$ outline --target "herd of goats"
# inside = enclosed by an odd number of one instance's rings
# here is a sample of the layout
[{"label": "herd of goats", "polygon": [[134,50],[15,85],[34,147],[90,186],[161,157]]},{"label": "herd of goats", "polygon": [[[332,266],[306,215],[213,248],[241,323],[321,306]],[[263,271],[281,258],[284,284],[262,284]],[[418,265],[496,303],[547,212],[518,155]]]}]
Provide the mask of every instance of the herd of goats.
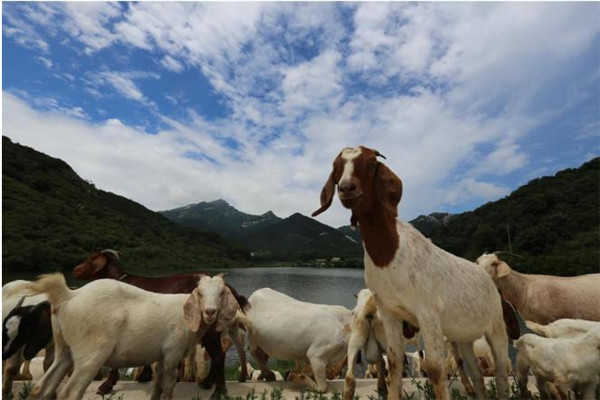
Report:
[{"label": "herd of goats", "polygon": [[[320,195],[321,206],[312,216],[322,213],[331,205],[336,191],[343,206],[351,211],[351,225],[360,229],[364,247],[365,288],[358,293],[356,308],[302,302],[269,288],[258,289],[247,298],[225,282],[224,276],[190,273],[151,278],[127,274],[120,268],[118,253],[110,249],[93,253],[73,270],[73,277],[92,281],[77,289],[69,288],[62,273],[43,275],[36,281],[12,281],[3,286],[3,397],[8,395],[24,360],[31,360],[45,348],[44,373],[31,390],[31,398],[79,399],[104,365],[113,369],[97,391],[101,394],[109,393],[119,378],[119,367],[141,367],[140,381],[147,380],[154,371],[151,399],[171,399],[176,381],[199,380],[205,389],[215,386],[214,396],[226,393],[224,370],[226,349],[235,344],[241,363],[239,381],[251,378],[272,381],[280,378],[267,365],[269,357],[297,362],[288,378],[320,392],[327,391],[327,379],[336,378],[345,367],[344,400],[354,399],[356,363],[363,359],[369,366],[367,373],[377,377],[377,388],[392,400],[402,398],[403,376],[426,376],[434,388],[436,399],[449,399],[448,375],[457,373],[466,393],[479,399],[487,398],[483,375],[494,375],[499,399],[508,399],[508,376],[513,367],[508,356],[509,342],[517,348],[516,379],[522,398],[532,397],[526,385],[530,371],[535,377],[541,398],[567,399],[572,396],[593,400],[600,381],[600,273],[573,277],[522,274],[514,270],[495,253],[482,255],[474,263],[453,255],[435,246],[412,226],[397,219],[397,208],[402,196],[402,181],[377,157],[384,157],[375,150],[361,146],[340,151]],[[246,359],[242,329],[246,334],[248,349],[261,371],[251,371]],[[521,335],[516,311],[533,332]],[[211,359],[208,375],[199,364],[205,357]],[[421,350],[411,353],[405,350],[408,343]]]}]

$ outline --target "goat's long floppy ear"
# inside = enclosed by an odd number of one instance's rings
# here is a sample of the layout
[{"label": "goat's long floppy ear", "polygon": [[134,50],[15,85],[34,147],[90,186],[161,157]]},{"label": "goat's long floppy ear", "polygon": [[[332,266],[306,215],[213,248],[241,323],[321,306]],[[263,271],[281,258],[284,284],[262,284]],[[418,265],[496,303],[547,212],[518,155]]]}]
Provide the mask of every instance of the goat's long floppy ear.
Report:
[{"label": "goat's long floppy ear", "polygon": [[335,191],[335,178],[333,170],[329,176],[321,192],[320,198],[321,206],[319,209],[312,213],[312,218],[327,210],[330,206],[332,202]]},{"label": "goat's long floppy ear", "polygon": [[200,305],[200,298],[198,289],[197,288],[192,291],[189,297],[186,301],[183,308],[185,322],[187,323],[189,328],[192,332],[196,332],[199,330],[200,324],[202,320],[202,311]]},{"label": "goat's long floppy ear", "polygon": [[517,312],[513,305],[509,302],[501,298],[502,307],[503,311],[503,318],[505,323],[508,336],[511,340],[517,340],[520,336],[520,327],[519,322],[517,316]]},{"label": "goat's long floppy ear", "polygon": [[508,275],[512,272],[512,269],[504,262],[500,260],[497,265],[496,268],[496,278],[501,278]]},{"label": "goat's long floppy ear", "polygon": [[396,216],[397,216],[397,207],[402,197],[403,187],[401,179],[384,164],[379,161],[376,182],[376,193],[377,199],[382,205]]},{"label": "goat's long floppy ear", "polygon": [[91,263],[93,267],[93,272],[94,274],[99,272],[100,271],[107,265],[108,261],[108,256],[102,253],[101,253],[96,257],[94,257],[91,261]]},{"label": "goat's long floppy ear", "polygon": [[220,307],[215,327],[215,332],[220,332],[230,324],[236,316],[237,312],[240,308],[237,301],[235,297],[226,285],[224,289],[224,295]]}]

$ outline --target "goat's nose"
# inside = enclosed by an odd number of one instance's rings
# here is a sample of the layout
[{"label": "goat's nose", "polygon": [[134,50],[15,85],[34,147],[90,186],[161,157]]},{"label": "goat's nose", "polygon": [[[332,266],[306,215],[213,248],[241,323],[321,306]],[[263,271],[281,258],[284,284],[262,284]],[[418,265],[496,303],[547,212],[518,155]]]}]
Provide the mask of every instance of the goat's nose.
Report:
[{"label": "goat's nose", "polygon": [[356,185],[354,182],[350,181],[347,181],[339,185],[339,191],[343,193],[348,193],[352,192],[356,189]]},{"label": "goat's nose", "polygon": [[216,312],[216,310],[214,309],[206,309],[206,314],[210,317],[212,317]]}]

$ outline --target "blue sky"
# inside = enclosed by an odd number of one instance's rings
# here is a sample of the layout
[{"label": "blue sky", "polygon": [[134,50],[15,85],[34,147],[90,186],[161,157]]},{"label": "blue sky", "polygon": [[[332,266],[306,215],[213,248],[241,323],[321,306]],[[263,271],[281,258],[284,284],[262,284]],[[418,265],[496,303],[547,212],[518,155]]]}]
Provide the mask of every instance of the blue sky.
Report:
[{"label": "blue sky", "polygon": [[[404,181],[405,191],[399,210],[403,220],[437,211],[461,212],[502,197],[533,178],[576,166],[600,154],[600,3],[264,3],[70,3],[4,2],[2,43],[3,135],[68,162],[82,177],[157,211],[222,198],[244,211],[257,214],[272,210],[283,218],[295,212],[310,214],[318,205],[318,196],[335,156],[344,146],[367,145],[386,155],[388,164]],[[334,226],[347,224],[349,214],[337,203],[318,219]]]}]

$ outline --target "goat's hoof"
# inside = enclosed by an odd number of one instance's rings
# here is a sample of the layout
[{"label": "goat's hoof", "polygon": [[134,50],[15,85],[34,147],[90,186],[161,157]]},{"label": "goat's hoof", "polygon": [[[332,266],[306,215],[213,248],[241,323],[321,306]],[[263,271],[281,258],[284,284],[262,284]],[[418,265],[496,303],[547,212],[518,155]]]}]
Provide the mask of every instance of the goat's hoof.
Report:
[{"label": "goat's hoof", "polygon": [[109,384],[106,383],[108,382],[105,382],[97,389],[96,393],[99,395],[105,395],[111,392],[113,388],[113,385]]}]

